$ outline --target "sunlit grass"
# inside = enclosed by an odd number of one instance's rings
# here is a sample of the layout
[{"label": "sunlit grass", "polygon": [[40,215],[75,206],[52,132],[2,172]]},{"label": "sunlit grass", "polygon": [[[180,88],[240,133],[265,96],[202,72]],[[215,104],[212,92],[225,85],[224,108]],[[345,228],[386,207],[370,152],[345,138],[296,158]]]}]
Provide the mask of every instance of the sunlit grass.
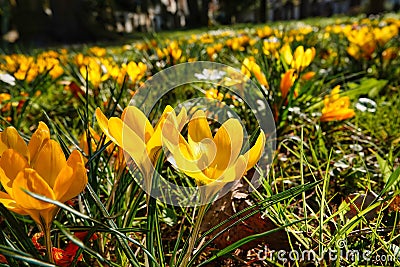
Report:
[{"label": "sunlit grass", "polygon": [[[377,18],[354,17],[314,18],[299,22],[276,22],[266,25],[240,25],[125,36],[120,42],[47,49],[24,50],[0,56],[0,129],[14,126],[27,143],[41,120],[48,125],[52,137],[66,156],[76,149],[85,157],[88,183],[83,193],[69,201],[62,203],[31,192],[29,197],[42,200],[60,208],[51,227],[50,238],[55,248],[62,249],[61,259],[55,262],[61,266],[182,266],[182,261],[187,266],[240,266],[245,263],[254,266],[302,266],[308,263],[317,266],[399,266],[399,179],[400,107],[399,92],[400,56],[399,19],[397,15],[388,14]],[[171,206],[148,196],[136,182],[146,174],[134,168],[126,169],[122,147],[106,130],[113,128],[99,125],[97,107],[108,117],[120,117],[143,83],[159,72],[177,64],[193,61],[212,61],[230,65],[257,84],[259,93],[268,103],[272,111],[276,127],[276,150],[272,151],[269,172],[256,167],[261,174],[261,186],[251,192],[243,189],[254,172],[253,168],[241,179],[234,191],[212,204],[199,207]],[[0,204],[0,266],[52,266],[43,239],[31,240],[40,230],[30,217],[15,213]],[[227,106],[236,112],[249,134],[251,147],[259,134],[259,126],[249,107],[238,94],[233,94],[218,84],[197,83],[182,86],[162,97],[150,114],[149,121],[154,127],[166,105],[175,106],[185,100],[200,97],[220,101],[220,107]],[[156,152],[161,158],[151,162],[171,182],[195,188],[205,182],[177,170],[176,163],[161,160],[166,154]],[[13,144],[0,137],[0,155]],[[214,135],[221,123],[210,123],[210,132]],[[3,193],[7,187],[6,177],[0,173]],[[237,84],[242,81],[233,75],[226,83]],[[182,129],[183,142],[190,130],[185,125]],[[222,118],[227,114],[215,112],[214,116]],[[310,258],[301,257],[303,252],[312,254]],[[186,107],[190,114],[196,107]],[[215,178],[210,170],[207,177]]]}]

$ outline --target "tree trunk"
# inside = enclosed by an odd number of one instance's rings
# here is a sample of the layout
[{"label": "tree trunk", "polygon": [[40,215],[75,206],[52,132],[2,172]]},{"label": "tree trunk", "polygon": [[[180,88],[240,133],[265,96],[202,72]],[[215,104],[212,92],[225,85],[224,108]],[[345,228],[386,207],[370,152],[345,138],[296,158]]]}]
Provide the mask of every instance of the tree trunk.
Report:
[{"label": "tree trunk", "polygon": [[200,17],[201,25],[203,26],[207,26],[208,24],[208,2],[210,1],[205,0],[201,0],[201,10]]},{"label": "tree trunk", "polygon": [[85,2],[80,0],[50,0],[50,5],[53,13],[51,26],[53,38],[57,41],[65,43],[82,42],[102,40],[112,40],[118,38],[117,34],[107,30],[102,22],[97,21],[91,12],[93,11],[89,6],[85,5]]},{"label": "tree trunk", "polygon": [[300,5],[300,18],[302,19],[306,18],[310,16],[309,11],[310,7],[307,5],[309,5],[308,0],[301,0]]},{"label": "tree trunk", "polygon": [[260,12],[259,19],[261,23],[266,22],[267,18],[267,12],[266,14],[267,4],[267,0],[261,0],[260,7]]},{"label": "tree trunk", "polygon": [[367,11],[368,15],[381,13],[382,12],[384,11],[384,2],[386,1],[380,0],[369,0],[368,10]]},{"label": "tree trunk", "polygon": [[225,23],[223,24],[231,24],[233,16],[236,15],[236,10],[235,5],[236,7],[236,1],[226,0],[221,0],[220,3],[220,7],[225,13]]},{"label": "tree trunk", "polygon": [[189,0],[188,1],[189,16],[187,18],[187,25],[189,28],[193,28],[201,26],[201,20],[199,19],[201,15],[200,14],[199,6],[197,1]]},{"label": "tree trunk", "polygon": [[31,42],[35,44],[42,44],[46,42],[49,38],[48,34],[49,30],[48,26],[49,24],[49,18],[44,12],[41,0],[17,0],[16,4],[13,8],[12,13],[12,21],[18,30],[21,41],[26,42]]},{"label": "tree trunk", "polygon": [[52,28],[52,33],[54,37],[57,41],[65,42],[69,42],[84,41],[92,39],[92,36],[87,32],[85,22],[81,20],[90,20],[89,14],[85,14],[83,5],[82,1],[78,0],[50,0],[50,5],[53,13]]}]

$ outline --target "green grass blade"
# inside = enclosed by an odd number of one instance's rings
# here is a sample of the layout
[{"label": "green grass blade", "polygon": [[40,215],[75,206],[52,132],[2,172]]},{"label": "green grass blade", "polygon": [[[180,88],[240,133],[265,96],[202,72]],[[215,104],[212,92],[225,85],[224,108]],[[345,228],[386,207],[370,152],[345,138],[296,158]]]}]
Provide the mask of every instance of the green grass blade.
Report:
[{"label": "green grass blade", "polygon": [[31,264],[38,266],[47,267],[55,267],[56,265],[45,262],[37,259],[33,256],[29,254],[16,250],[6,246],[0,245],[0,254],[23,261],[23,262]]},{"label": "green grass blade", "polygon": [[24,249],[24,251],[26,251],[33,256],[37,258],[39,257],[37,250],[33,245],[32,241],[31,240],[26,233],[21,224],[14,216],[14,215],[3,206],[3,204],[0,204],[0,214],[4,217],[4,221],[10,231],[10,232],[18,243],[20,247]]},{"label": "green grass blade", "polygon": [[399,167],[394,171],[393,171],[391,175],[389,177],[384,187],[381,192],[380,192],[378,196],[380,197],[384,195],[389,190],[399,182],[400,172],[400,167]]},{"label": "green grass blade", "polygon": [[[109,216],[105,217],[108,224],[102,223],[104,222],[99,221],[79,212],[58,201],[50,199],[41,195],[36,194],[25,190],[26,193],[37,199],[56,205],[61,208],[68,211],[73,214],[82,218],[93,222],[101,226],[109,229],[109,231],[115,234],[122,247],[128,258],[133,263],[133,266],[141,266],[137,260],[137,259],[127,242],[131,242],[142,249],[144,253],[146,253],[152,261],[157,262],[154,258],[146,249],[142,244],[135,240],[118,231],[116,227],[112,227],[116,225]],[[110,228],[110,220],[112,225]],[[124,249],[124,244],[126,246]]]}]

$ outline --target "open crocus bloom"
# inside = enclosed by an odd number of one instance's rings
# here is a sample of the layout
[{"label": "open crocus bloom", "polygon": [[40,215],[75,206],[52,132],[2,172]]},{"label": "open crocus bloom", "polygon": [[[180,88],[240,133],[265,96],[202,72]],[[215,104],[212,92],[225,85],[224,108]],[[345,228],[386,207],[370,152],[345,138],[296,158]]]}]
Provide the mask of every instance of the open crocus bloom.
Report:
[{"label": "open crocus bloom", "polygon": [[175,161],[178,168],[187,175],[193,178],[198,186],[205,186],[205,197],[210,198],[222,188],[227,183],[240,179],[245,173],[248,170],[254,166],[260,158],[265,144],[265,134],[261,132],[252,148],[242,155],[240,153],[242,149],[243,141],[243,127],[237,119],[229,119],[221,125],[214,137],[213,137],[206,117],[204,112],[199,109],[193,116],[188,125],[188,137],[187,142],[179,132],[175,122],[168,120],[163,127],[163,143],[171,153]]},{"label": "open crocus bloom", "polygon": [[182,128],[186,120],[186,110],[182,109],[180,113],[176,116],[172,106],[167,106],[155,127],[153,128],[151,124],[143,112],[135,106],[129,106],[124,109],[121,118],[113,117],[109,119],[105,116],[99,108],[96,109],[96,118],[100,127],[107,137],[116,144],[124,149],[134,161],[145,177],[151,178],[153,173],[153,167],[157,161],[162,146],[161,135],[162,128],[167,117],[174,117],[178,122],[180,129]]},{"label": "open crocus bloom", "polygon": [[40,227],[44,229],[50,227],[52,221],[58,210],[56,205],[39,200],[27,194],[24,190],[41,195],[60,202],[65,202],[76,196],[83,191],[87,183],[87,176],[83,158],[80,152],[76,150],[72,152],[67,161],[59,144],[55,141],[50,139],[50,133],[46,124],[40,122],[38,128],[32,136],[28,146],[23,140],[14,127],[9,127],[0,133],[0,180],[2,185],[6,192],[0,192],[0,201],[5,207],[14,212],[24,215],[30,215]]},{"label": "open crocus bloom", "polygon": [[328,121],[343,120],[354,117],[355,113],[353,109],[349,108],[350,104],[350,100],[348,96],[344,96],[340,97],[339,95],[340,89],[340,85],[337,85],[332,91],[330,95],[325,97],[324,102],[324,107],[322,110],[322,116],[320,117],[320,121]]}]

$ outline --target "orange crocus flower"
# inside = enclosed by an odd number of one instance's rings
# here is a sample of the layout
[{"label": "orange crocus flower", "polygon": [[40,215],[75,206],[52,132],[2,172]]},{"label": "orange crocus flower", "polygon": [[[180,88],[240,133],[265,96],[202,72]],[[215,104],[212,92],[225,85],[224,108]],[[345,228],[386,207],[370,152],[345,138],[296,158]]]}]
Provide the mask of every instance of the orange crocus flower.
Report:
[{"label": "orange crocus flower", "polygon": [[349,108],[350,104],[349,96],[340,97],[339,94],[340,89],[340,85],[337,85],[332,91],[330,95],[325,97],[324,102],[324,107],[322,110],[322,116],[320,117],[320,121],[327,121],[344,120],[355,116],[354,110]]}]

